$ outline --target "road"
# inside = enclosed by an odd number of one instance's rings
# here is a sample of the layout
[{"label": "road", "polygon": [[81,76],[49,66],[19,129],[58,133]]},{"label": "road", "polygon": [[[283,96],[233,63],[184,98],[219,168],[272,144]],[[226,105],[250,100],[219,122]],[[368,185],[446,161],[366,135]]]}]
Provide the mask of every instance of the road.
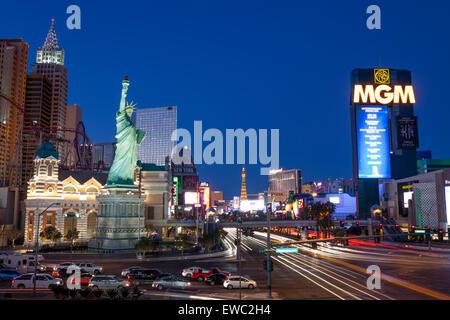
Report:
[{"label": "road", "polygon": [[[313,300],[322,299],[343,300],[446,299],[450,294],[450,253],[431,253],[396,247],[382,243],[376,245],[370,242],[357,240],[345,247],[321,243],[316,251],[308,245],[297,245],[300,253],[273,254],[274,270],[272,274],[272,291],[274,299],[290,299]],[[257,282],[258,286],[255,290],[242,289],[242,299],[266,299],[266,273],[263,269],[264,254],[259,254],[258,250],[266,248],[266,233],[255,232],[253,237],[242,236],[242,250],[241,271],[235,257],[215,258],[205,260],[179,261],[163,261],[121,260],[113,256],[109,260],[91,255],[49,254],[44,256],[47,263],[57,263],[67,261],[81,262],[86,260],[103,266],[105,274],[119,275],[122,269],[135,265],[158,269],[180,276],[183,268],[194,266],[206,268],[217,267],[232,274],[240,274],[248,276]],[[213,287],[194,281],[194,290],[187,292],[176,292],[172,291],[156,292],[149,286],[141,286],[146,289],[145,298],[150,299],[239,299],[239,289],[227,290],[221,286]],[[366,268],[371,265],[379,266],[382,274],[381,289],[368,290]],[[0,285],[0,293],[10,292],[26,298],[26,293],[9,289],[9,283],[3,281]],[[288,241],[286,237],[272,234],[273,244]],[[236,229],[227,229],[229,241],[234,242]],[[51,294],[42,290],[41,294],[46,294],[51,299]]]},{"label": "road", "polygon": [[[361,241],[354,241],[351,246],[343,247],[335,245],[321,244],[316,251],[308,245],[297,245],[299,253],[280,254],[272,255],[274,262],[274,271],[272,275],[272,290],[278,293],[278,297],[282,299],[377,299],[385,300],[398,299],[425,299],[448,298],[450,291],[450,254],[434,254],[426,255],[426,253],[384,245],[374,245],[369,242]],[[253,237],[242,236],[242,249],[245,268],[253,264],[258,265],[262,272],[264,255],[258,254],[258,250],[266,248],[266,233],[255,232]],[[389,281],[382,279],[380,290],[371,290],[367,288],[367,279],[369,275],[364,272],[369,265],[377,265]],[[282,236],[272,235],[272,239],[277,243],[290,240]],[[235,230],[229,229],[229,236],[235,238]]]}]

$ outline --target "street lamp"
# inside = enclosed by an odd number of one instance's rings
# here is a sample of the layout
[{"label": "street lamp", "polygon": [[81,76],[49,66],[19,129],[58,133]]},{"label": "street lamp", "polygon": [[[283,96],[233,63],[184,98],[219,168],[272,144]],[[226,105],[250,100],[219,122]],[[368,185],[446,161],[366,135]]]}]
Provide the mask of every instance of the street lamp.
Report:
[{"label": "street lamp", "polygon": [[139,172],[139,176],[138,195],[139,200],[138,205],[138,241],[140,241],[141,225],[140,227],[141,219],[141,191],[142,187],[141,183],[142,177],[142,164],[139,160],[137,163],[137,164]]},{"label": "street lamp", "polygon": [[61,203],[52,203],[40,213],[38,214],[37,219],[37,223],[35,241],[35,252],[34,271],[33,291],[33,296],[37,295],[36,294],[36,280],[37,268],[38,258],[37,260],[38,252],[39,227],[40,223],[40,216],[45,212],[51,207],[55,205],[60,207]]}]

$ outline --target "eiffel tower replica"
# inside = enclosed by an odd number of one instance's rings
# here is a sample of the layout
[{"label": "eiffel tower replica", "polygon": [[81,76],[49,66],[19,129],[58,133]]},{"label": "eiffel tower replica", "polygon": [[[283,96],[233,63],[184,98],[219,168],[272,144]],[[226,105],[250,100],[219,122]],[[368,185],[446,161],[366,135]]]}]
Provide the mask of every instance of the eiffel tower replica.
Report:
[{"label": "eiffel tower replica", "polygon": [[240,201],[245,200],[247,200],[246,181],[246,175],[245,168],[242,168],[242,179],[241,192]]}]

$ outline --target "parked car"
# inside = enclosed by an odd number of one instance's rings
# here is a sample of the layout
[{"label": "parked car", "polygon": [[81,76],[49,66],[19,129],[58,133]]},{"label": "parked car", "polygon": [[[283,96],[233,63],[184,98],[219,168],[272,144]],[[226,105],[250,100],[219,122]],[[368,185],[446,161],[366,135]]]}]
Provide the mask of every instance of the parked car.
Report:
[{"label": "parked car", "polygon": [[223,286],[228,289],[239,288],[240,283],[242,288],[254,289],[257,286],[255,281],[244,277],[234,276],[233,276],[228,278],[228,279],[224,281]]},{"label": "parked car", "polygon": [[209,276],[213,274],[220,273],[222,273],[228,276],[230,275],[230,273],[222,271],[218,268],[212,268],[209,270],[205,270],[203,269],[198,272],[194,272],[192,275],[192,279],[196,279],[200,281],[202,281],[204,280]]},{"label": "parked car", "polygon": [[6,269],[0,269],[0,280],[4,280],[8,281],[12,280],[17,277],[21,275],[22,274],[13,269],[8,269],[4,268]]},{"label": "parked car", "polygon": [[130,267],[126,269],[122,270],[121,275],[123,277],[127,277],[128,274],[132,271],[137,270],[141,270],[145,269],[145,267],[139,266],[134,266]]},{"label": "parked car", "polygon": [[8,268],[5,264],[1,263],[0,264],[0,269],[8,269]]},{"label": "parked car", "polygon": [[184,289],[188,289],[191,287],[191,283],[187,281],[183,280],[180,279],[174,276],[170,276],[168,277],[164,277],[160,279],[153,282],[152,287],[158,290],[162,290],[168,288]]},{"label": "parked car", "polygon": [[155,280],[157,280],[163,277],[167,277],[172,275],[165,273],[164,273],[157,269],[137,269],[139,270],[134,270],[129,273],[128,272],[127,278],[129,281],[136,285],[148,283],[152,283]]},{"label": "parked car", "polygon": [[[52,272],[52,276],[55,277],[65,279],[69,277],[72,273],[69,274],[67,273],[68,267],[64,267],[66,268],[61,268],[57,270]],[[80,274],[83,275],[87,275],[92,276],[87,270],[81,269],[80,270]]]},{"label": "parked car", "polygon": [[[21,289],[26,288],[34,288],[34,273],[27,273],[13,279],[11,283],[11,288],[17,288]],[[59,278],[54,278],[47,274],[36,274],[36,288],[49,288],[49,286],[53,284],[58,285],[63,285],[63,280]]]},{"label": "parked car", "polygon": [[[88,286],[92,277],[93,277],[90,273],[86,272],[82,272],[80,275],[80,285],[83,286]],[[75,282],[75,279],[72,279],[72,283],[74,286]]]},{"label": "parked car", "polygon": [[203,271],[204,272],[208,272],[208,270],[200,267],[191,267],[182,270],[182,276],[185,277],[192,278],[192,274],[194,273],[198,273]]},{"label": "parked car", "polygon": [[54,265],[53,268],[54,271],[58,271],[57,270],[62,268],[66,268],[71,265],[72,265],[76,264],[72,262],[62,262],[64,263],[56,264]]},{"label": "parked car", "polygon": [[125,280],[121,280],[121,279],[114,275],[95,275],[97,276],[93,276],[90,280],[89,287],[95,290],[96,289],[104,290],[113,289],[118,289],[126,287],[130,287],[130,282]]},{"label": "parked car", "polygon": [[205,281],[205,283],[212,285],[212,286],[217,285],[223,285],[224,281],[228,279],[228,277],[226,274],[220,273],[216,273],[218,274],[213,274],[207,277]]},{"label": "parked car", "polygon": [[86,263],[82,262],[84,263],[76,263],[75,265],[85,270],[94,275],[96,275],[102,273],[103,269],[103,267],[90,263]]}]

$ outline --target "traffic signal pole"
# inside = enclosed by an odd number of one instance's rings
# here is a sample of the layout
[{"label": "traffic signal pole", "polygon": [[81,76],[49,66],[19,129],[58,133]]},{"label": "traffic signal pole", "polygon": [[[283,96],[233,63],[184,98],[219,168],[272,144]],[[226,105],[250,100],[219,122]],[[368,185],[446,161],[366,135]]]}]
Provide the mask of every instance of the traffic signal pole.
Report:
[{"label": "traffic signal pole", "polygon": [[271,210],[268,210],[267,217],[267,297],[268,299],[272,299],[271,290],[271,251],[270,230],[270,224]]}]

